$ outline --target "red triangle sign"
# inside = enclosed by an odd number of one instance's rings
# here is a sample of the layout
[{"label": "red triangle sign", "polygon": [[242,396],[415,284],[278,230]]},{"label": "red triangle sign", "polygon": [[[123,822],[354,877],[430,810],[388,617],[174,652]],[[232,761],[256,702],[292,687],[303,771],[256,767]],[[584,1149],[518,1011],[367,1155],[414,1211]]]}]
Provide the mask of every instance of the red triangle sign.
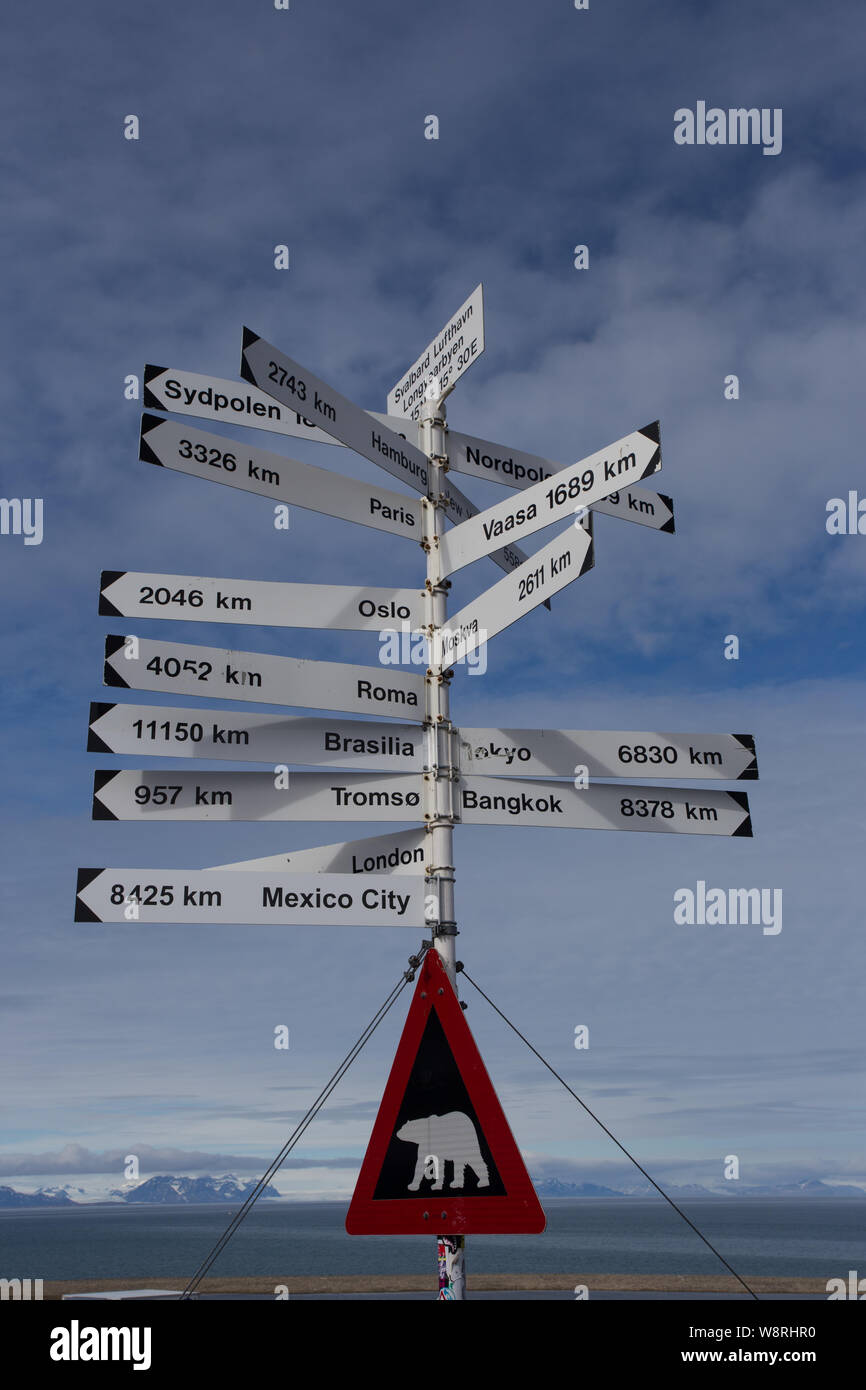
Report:
[{"label": "red triangle sign", "polygon": [[346,1220],[349,1234],[410,1234],[537,1233],[545,1229],[546,1219],[439,954],[432,948],[426,954]]}]

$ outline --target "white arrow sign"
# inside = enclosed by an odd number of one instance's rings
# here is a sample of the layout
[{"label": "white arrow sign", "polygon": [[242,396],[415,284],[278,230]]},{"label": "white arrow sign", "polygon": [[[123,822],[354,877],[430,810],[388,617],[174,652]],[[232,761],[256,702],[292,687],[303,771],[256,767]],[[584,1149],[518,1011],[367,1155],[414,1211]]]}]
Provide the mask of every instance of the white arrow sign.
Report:
[{"label": "white arrow sign", "polygon": [[409,589],[393,589],[209,578],[141,572],[102,571],[99,612],[102,616],[123,616],[303,628],[329,628],[375,632],[404,621],[418,627],[425,621],[424,591]]},{"label": "white arrow sign", "polygon": [[481,777],[464,778],[461,785],[462,819],[463,823],[610,830],[752,836],[748,799],[744,792],[627,785],[595,784],[578,789],[563,781]]},{"label": "white arrow sign", "polygon": [[216,866],[220,870],[271,872],[338,873],[348,874],[379,873],[424,875],[426,867],[425,858],[429,838],[424,831],[415,829],[280,854]]},{"label": "white arrow sign", "polygon": [[[561,472],[565,465],[517,449],[513,449],[448,429],[447,436],[449,467],[470,476],[477,476],[515,488],[526,489]],[[603,514],[612,515],[668,533],[675,531],[673,504],[670,497],[651,490],[633,486],[591,504],[591,511]]]},{"label": "white arrow sign", "polygon": [[[182,369],[163,368],[149,364],[144,369],[143,405],[147,408],[212,420],[228,421],[233,424],[345,448],[341,440],[335,439],[296,411],[287,409],[266,393],[245,383],[186,371]],[[368,412],[376,420],[419,447],[420,432],[416,422],[375,412]]]},{"label": "white arrow sign", "polygon": [[144,924],[164,923],[322,925],[424,926],[428,884],[405,876],[395,889],[391,876],[265,872],[241,873],[214,870],[142,869],[110,868],[78,870],[75,921]]},{"label": "white arrow sign", "polygon": [[574,527],[556,537],[521,566],[449,618],[446,626],[434,631],[431,642],[431,660],[434,665],[447,667],[464,659],[495,635],[585,573],[593,565],[593,546],[591,534],[579,527]]},{"label": "white arrow sign", "polygon": [[387,395],[387,410],[391,416],[404,416],[417,421],[424,400],[441,397],[484,352],[483,286],[479,285]]},{"label": "white arrow sign", "polygon": [[424,676],[396,670],[285,657],[188,644],[111,635],[106,638],[104,684],[125,688],[273,704],[392,716],[413,722],[424,722]]},{"label": "white arrow sign", "polygon": [[452,573],[501,545],[518,540],[561,519],[574,516],[576,508],[584,507],[658,470],[661,466],[658,421],[621,439],[609,448],[565,468],[553,479],[547,479],[535,484],[516,498],[509,498],[457,527],[439,540],[443,574]]},{"label": "white arrow sign", "polygon": [[301,507],[420,541],[422,536],[420,502],[398,493],[220,436],[207,433],[173,420],[146,414],[142,416],[140,460],[257,494],[279,502]]},{"label": "white arrow sign", "polygon": [[[446,474],[441,478],[442,493],[446,514],[452,523],[457,524],[479,515],[480,510],[454,483]],[[500,549],[491,551],[487,557],[507,573],[511,573],[529,558],[521,548],[515,545],[506,545]],[[546,601],[545,606],[549,608],[550,604]]]},{"label": "white arrow sign", "polygon": [[[216,481],[283,502],[421,541],[422,535],[420,503],[412,498],[310,465],[146,413],[142,419],[140,459],[195,476]],[[455,524],[479,514],[479,509],[446,474],[442,479],[442,493],[447,516]],[[528,557],[518,547],[509,545],[492,552],[489,558],[508,573]]]},{"label": "white arrow sign", "polygon": [[93,820],[267,821],[424,821],[421,778],[417,775],[328,772],[192,772],[168,770],[119,770],[94,773]]},{"label": "white arrow sign", "polygon": [[303,438],[331,444],[337,442],[298,412],[285,408],[265,393],[245,383],[169,368],[146,364],[144,371],[143,404],[146,408],[239,424],[287,436]]},{"label": "white arrow sign", "polygon": [[295,716],[283,716],[156,705],[91,703],[87,751],[137,756],[147,755],[278,764],[301,764],[405,772],[422,770],[425,760],[424,735],[419,725]]},{"label": "white arrow sign", "polygon": [[461,728],[458,732],[461,771],[470,773],[575,777],[581,770],[591,777],[692,778],[707,780],[757,779],[758,774],[754,740],[751,735],[559,730]]},{"label": "white arrow sign", "polygon": [[590,510],[594,513],[614,516],[669,534],[675,534],[675,522],[673,501],[671,496],[635,486],[612,493],[605,498],[592,504]]},{"label": "white arrow sign", "polygon": [[285,354],[244,327],[240,375],[294,411],[300,411],[315,424],[424,495],[428,489],[428,459],[414,444],[398,435]]}]

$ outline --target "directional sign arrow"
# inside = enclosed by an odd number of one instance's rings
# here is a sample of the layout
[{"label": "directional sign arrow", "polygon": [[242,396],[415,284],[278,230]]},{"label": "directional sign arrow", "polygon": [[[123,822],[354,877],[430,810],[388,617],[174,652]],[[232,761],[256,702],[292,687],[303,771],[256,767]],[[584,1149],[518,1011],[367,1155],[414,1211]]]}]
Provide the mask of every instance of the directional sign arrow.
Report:
[{"label": "directional sign arrow", "polygon": [[[443,504],[449,520],[454,524],[458,524],[472,517],[478,516],[480,511],[476,504],[467,497],[445,473],[441,480]],[[487,557],[507,573],[511,573],[529,558],[521,548],[515,545],[506,545],[500,549],[491,551]],[[550,608],[550,602],[545,600],[545,607]]]},{"label": "directional sign arrow", "polygon": [[419,492],[426,493],[428,489],[428,459],[414,444],[372,419],[370,415],[278,349],[244,326],[241,365],[241,376],[293,410],[301,412],[315,424]]},{"label": "directional sign arrow", "polygon": [[556,537],[521,566],[449,618],[446,625],[432,633],[431,658],[433,664],[446,667],[462,660],[495,635],[585,573],[593,565],[593,546],[591,534],[579,527],[574,527]]},{"label": "directional sign arrow", "polygon": [[484,352],[483,286],[479,285],[387,395],[387,410],[391,416],[407,416],[417,421],[423,402],[431,397],[440,398]]},{"label": "directional sign arrow", "polygon": [[225,484],[275,500],[421,541],[420,503],[407,496],[263,450],[162,417],[146,414],[142,416],[140,460]]},{"label": "directional sign arrow", "polygon": [[[561,472],[567,466],[542,457],[461,433],[448,428],[446,439],[450,468],[471,476],[481,477],[515,488],[526,489]],[[673,503],[669,496],[632,485],[590,505],[593,512],[615,516],[668,533],[673,533],[675,529]]]},{"label": "directional sign arrow", "polygon": [[322,772],[285,773],[224,771],[207,772],[164,770],[95,771],[94,778],[93,820],[233,820],[344,821],[369,820],[423,822],[421,779],[416,775],[402,773],[374,775],[366,773]]},{"label": "directional sign arrow", "polygon": [[561,519],[574,516],[576,507],[585,507],[657,471],[661,465],[658,421],[641,430],[635,431],[604,450],[563,469],[555,479],[546,479],[535,484],[516,498],[509,498],[460,525],[439,540],[443,574],[452,573],[503,544],[516,541]]},{"label": "directional sign arrow", "polygon": [[396,888],[390,875],[359,875],[269,872],[238,873],[231,871],[204,870],[100,868],[78,870],[75,921],[141,924],[165,923],[319,925],[359,925],[421,927],[425,925],[425,898],[429,886],[417,878],[402,877]]},{"label": "directional sign arrow", "polygon": [[377,873],[424,875],[426,867],[425,859],[428,837],[424,830],[412,830],[399,832],[338,843],[228,864],[214,866],[222,870],[272,872],[336,873],[347,874]]},{"label": "directional sign arrow", "polygon": [[[296,411],[281,406],[271,396],[248,384],[172,368],[164,368],[148,364],[144,370],[143,404],[146,408],[213,420],[228,421],[234,424],[344,448],[342,441],[331,436]],[[419,428],[413,421],[374,412],[367,412],[380,423],[419,446]]]},{"label": "directional sign arrow", "polygon": [[461,768],[466,773],[574,777],[579,768],[592,777],[691,778],[706,780],[756,779],[758,775],[754,739],[751,735],[602,731],[462,728],[458,732]]},{"label": "directional sign arrow", "polygon": [[609,515],[655,529],[671,535],[675,532],[674,504],[671,496],[635,486],[611,494],[605,498],[592,504],[591,509],[592,513]]},{"label": "directional sign arrow", "polygon": [[394,589],[209,578],[141,572],[102,571],[99,610],[103,616],[123,616],[306,628],[330,628],[376,632],[395,623],[406,622],[415,627],[424,623],[424,591],[409,589]]},{"label": "directional sign arrow", "polygon": [[580,789],[561,781],[481,777],[464,777],[461,789],[463,823],[578,828],[589,829],[752,836],[748,799],[744,792],[627,785],[594,784]]},{"label": "directional sign arrow", "polygon": [[[275,454],[146,413],[142,418],[140,460],[229,485],[283,502],[421,541],[421,503],[407,496]],[[479,508],[446,476],[443,480],[443,504],[450,519],[456,524],[479,514]],[[492,552],[489,558],[507,572],[519,565],[527,556],[516,546],[508,545]]]},{"label": "directional sign arrow", "polygon": [[107,636],[104,684],[124,688],[300,707],[392,716],[413,722],[424,722],[424,677],[391,668],[356,666],[133,637]]},{"label": "directional sign arrow", "polygon": [[283,716],[156,705],[91,703],[87,751],[138,756],[147,755],[285,764],[303,764],[389,771],[421,771],[425,761],[424,736],[420,726],[298,716]]}]

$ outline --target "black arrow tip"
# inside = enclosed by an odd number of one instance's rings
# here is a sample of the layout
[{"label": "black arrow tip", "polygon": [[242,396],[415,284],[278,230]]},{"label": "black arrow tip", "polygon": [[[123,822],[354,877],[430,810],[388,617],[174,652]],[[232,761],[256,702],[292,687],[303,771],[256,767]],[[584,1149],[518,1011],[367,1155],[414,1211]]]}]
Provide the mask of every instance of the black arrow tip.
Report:
[{"label": "black arrow tip", "polygon": [[242,350],[240,366],[240,374],[242,378],[253,385],[257,384],[254,376],[246,360],[246,351],[259,340],[259,336],[255,334],[244,325],[242,332]]},{"label": "black arrow tip", "polygon": [[753,833],[748,798],[746,792],[732,791],[727,794],[742,808],[746,815],[745,819],[741,824],[733,833],[733,837],[752,837]]},{"label": "black arrow tip", "polygon": [[79,922],[100,922],[101,920],[88,906],[81,901],[80,895],[94,879],[105,871],[101,868],[79,868],[77,876],[76,899],[74,921]]},{"label": "black arrow tip", "polygon": [[96,770],[94,774],[94,787],[92,813],[92,820],[118,820],[117,816],[104,805],[98,798],[101,791],[116,775],[116,771]]},{"label": "black arrow tip", "polygon": [[115,605],[108,600],[103,591],[121,578],[127,572],[115,571],[103,571],[101,575],[98,611],[100,615],[113,617],[122,615]]},{"label": "black arrow tip", "polygon": [[110,663],[111,658],[125,645],[125,637],[116,635],[107,635],[105,642],[105,661],[103,679],[103,684],[110,686],[116,686],[129,689],[129,685]]},{"label": "black arrow tip", "polygon": [[139,459],[157,466],[164,466],[144,436],[158,426],[166,423],[163,417],[143,413],[141,423]]},{"label": "black arrow tip", "polygon": [[113,751],[93,730],[92,725],[114,708],[115,704],[103,702],[91,702],[90,707],[89,723],[87,745],[87,751],[101,753],[112,753]]},{"label": "black arrow tip", "polygon": [[144,381],[143,402],[144,406],[151,409],[166,410],[166,406],[155,394],[150,388],[149,383],[157,377],[163,374],[167,369],[150,364],[146,364],[144,370]]}]

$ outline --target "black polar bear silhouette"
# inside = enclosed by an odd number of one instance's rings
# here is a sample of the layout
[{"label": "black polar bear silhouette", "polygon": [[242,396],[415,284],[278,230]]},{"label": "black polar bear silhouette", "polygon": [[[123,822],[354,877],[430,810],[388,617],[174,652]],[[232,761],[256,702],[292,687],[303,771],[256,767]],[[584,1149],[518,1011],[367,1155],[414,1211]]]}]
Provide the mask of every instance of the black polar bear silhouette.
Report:
[{"label": "black polar bear silhouette", "polygon": [[[447,1161],[453,1163],[453,1177],[449,1187],[454,1189],[463,1187],[466,1167],[474,1171],[480,1189],[489,1186],[489,1172],[481,1154],[476,1128],[471,1118],[464,1113],[455,1111],[440,1115],[433,1115],[408,1121],[396,1132],[396,1139],[417,1145],[417,1159],[413,1177],[408,1186],[409,1191],[417,1191],[425,1177],[435,1177],[431,1191],[442,1191]],[[427,1172],[428,1164],[432,1164],[433,1173]]]}]

